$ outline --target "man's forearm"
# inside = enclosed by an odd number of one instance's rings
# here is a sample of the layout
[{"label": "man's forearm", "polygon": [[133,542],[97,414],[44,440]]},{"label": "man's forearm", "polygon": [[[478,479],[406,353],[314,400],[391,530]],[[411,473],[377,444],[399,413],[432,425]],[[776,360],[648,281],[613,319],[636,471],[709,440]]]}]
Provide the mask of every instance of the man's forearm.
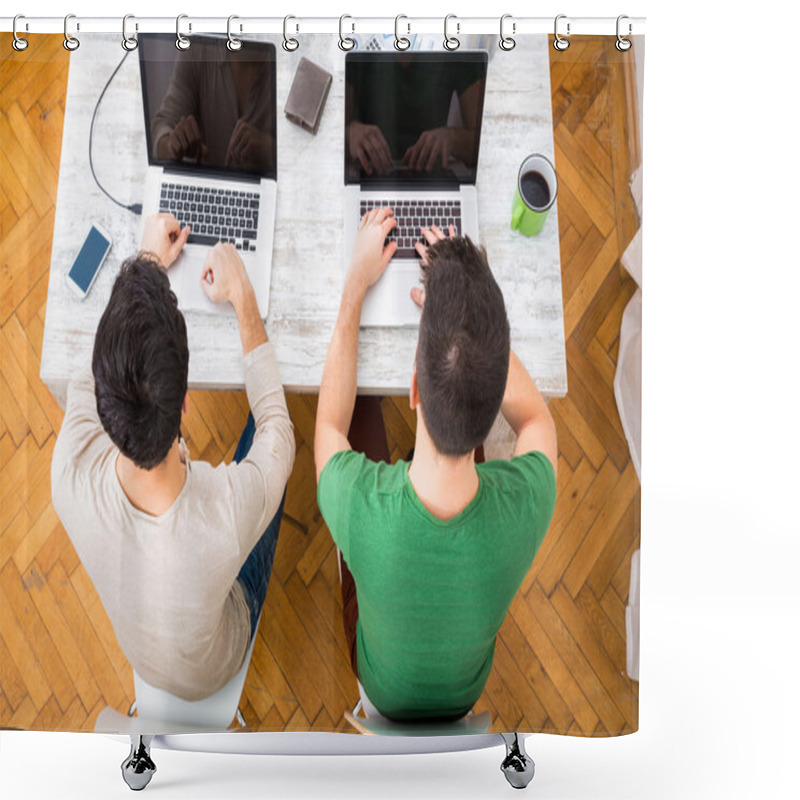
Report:
[{"label": "man's forearm", "polygon": [[268,341],[267,334],[259,310],[253,287],[248,283],[238,294],[232,301],[238,322],[244,355],[246,355],[260,345]]},{"label": "man's forearm", "polygon": [[358,341],[361,311],[366,289],[354,282],[346,281],[336,323],[326,359],[320,388],[318,408],[318,419],[331,425],[345,436],[349,430],[356,398]]},{"label": "man's forearm", "polygon": [[550,416],[547,406],[535,383],[512,349],[510,352],[509,367],[506,389],[501,408],[502,413],[516,434],[519,435],[524,426],[537,419]]}]

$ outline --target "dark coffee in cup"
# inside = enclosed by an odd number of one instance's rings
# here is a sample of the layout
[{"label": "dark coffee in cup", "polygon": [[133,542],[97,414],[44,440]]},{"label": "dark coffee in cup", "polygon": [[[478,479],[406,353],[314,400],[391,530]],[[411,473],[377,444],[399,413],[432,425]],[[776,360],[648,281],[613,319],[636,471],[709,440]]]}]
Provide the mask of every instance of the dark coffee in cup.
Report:
[{"label": "dark coffee in cup", "polygon": [[537,171],[533,170],[529,170],[523,174],[520,180],[520,191],[525,202],[533,209],[543,209],[547,208],[550,202],[551,196],[549,185],[545,177]]}]

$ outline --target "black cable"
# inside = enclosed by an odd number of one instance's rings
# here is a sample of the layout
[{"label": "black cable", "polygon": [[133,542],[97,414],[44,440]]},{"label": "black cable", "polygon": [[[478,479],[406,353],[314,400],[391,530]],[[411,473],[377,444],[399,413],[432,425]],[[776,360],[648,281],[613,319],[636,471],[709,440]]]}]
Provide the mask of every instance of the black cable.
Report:
[{"label": "black cable", "polygon": [[93,113],[90,127],[89,144],[89,162],[92,175],[97,185],[104,194],[111,200],[119,206],[139,216],[142,212],[142,204],[138,203],[127,205],[119,201],[110,194],[102,185],[96,175],[93,163],[92,147],[93,139],[93,133],[96,116],[101,102],[111,82],[129,55],[131,51],[126,51],[123,57],[107,81],[98,99]]}]

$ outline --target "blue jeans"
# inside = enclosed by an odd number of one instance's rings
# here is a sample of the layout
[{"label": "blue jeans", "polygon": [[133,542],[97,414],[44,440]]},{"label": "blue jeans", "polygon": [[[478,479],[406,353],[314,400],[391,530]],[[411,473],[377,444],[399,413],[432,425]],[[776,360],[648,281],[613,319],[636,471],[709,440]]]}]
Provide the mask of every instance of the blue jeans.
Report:
[{"label": "blue jeans", "polygon": [[[245,561],[237,577],[249,609],[251,628],[250,642],[255,635],[259,618],[264,602],[272,568],[275,550],[281,522],[286,491],[273,518]],[[254,418],[250,413],[247,422],[239,441],[233,459],[235,463],[240,462],[248,453],[253,441],[255,430]]]}]

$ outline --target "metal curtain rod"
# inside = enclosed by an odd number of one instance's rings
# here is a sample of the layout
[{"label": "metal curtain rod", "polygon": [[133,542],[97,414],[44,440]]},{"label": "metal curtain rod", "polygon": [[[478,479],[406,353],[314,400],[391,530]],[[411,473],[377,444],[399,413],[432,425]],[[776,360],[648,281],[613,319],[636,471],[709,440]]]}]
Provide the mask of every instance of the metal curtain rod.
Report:
[{"label": "metal curtain rod", "polygon": [[[333,17],[237,17],[232,29],[237,34],[284,34],[286,19],[291,33],[302,34],[381,34],[394,35],[398,20],[403,34],[442,34],[444,17],[358,17],[345,15],[343,22]],[[614,35],[618,34],[617,17],[571,17],[559,14],[558,30],[565,35]],[[462,17],[450,14],[449,29],[454,35],[498,34],[501,17]],[[122,33],[123,17],[87,17],[69,14],[69,30],[73,33]],[[505,31],[516,36],[530,34],[552,34],[554,30],[554,17],[515,17],[505,14]],[[15,31],[21,36],[26,33],[47,34],[65,32],[65,17],[40,17],[19,15]],[[181,18],[181,31],[188,36],[194,33],[228,33],[228,17],[205,17],[186,15]],[[129,16],[126,29],[132,34],[139,33],[176,32],[176,17],[141,17]],[[645,17],[624,17],[622,34],[627,36],[645,33]],[[14,16],[0,17],[0,31],[9,32],[13,30]]]}]

